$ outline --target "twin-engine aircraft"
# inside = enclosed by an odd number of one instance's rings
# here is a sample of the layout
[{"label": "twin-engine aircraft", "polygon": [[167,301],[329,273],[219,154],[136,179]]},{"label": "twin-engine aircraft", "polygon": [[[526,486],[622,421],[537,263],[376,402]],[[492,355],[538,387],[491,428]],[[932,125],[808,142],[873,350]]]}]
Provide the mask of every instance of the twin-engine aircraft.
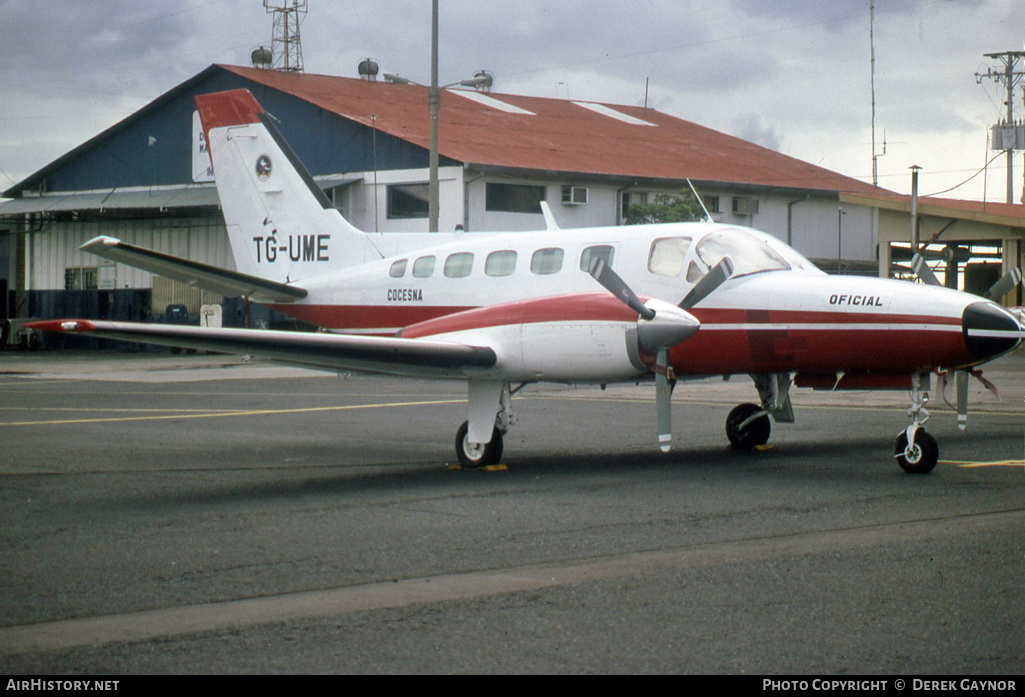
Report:
[{"label": "twin-engine aircraft", "polygon": [[726,418],[726,435],[734,448],[751,449],[768,441],[771,421],[794,422],[790,393],[793,385],[832,389],[905,388],[911,392],[910,425],[897,436],[893,455],[906,472],[929,473],[939,458],[936,442],[924,429],[931,371],[967,370],[1016,348],[1025,331],[1015,316],[995,303],[962,292],[903,281],[827,275],[779,239],[751,229],[709,222],[560,230],[543,204],[548,230],[531,233],[366,234],[352,226],[336,210],[282,138],[272,119],[246,89],[196,97],[237,270],[231,272],[99,236],[82,247],[94,254],[232,296],[243,296],[323,328],[319,333],[206,328],[87,320],[60,320],[38,323],[38,328],[181,347],[258,355],[311,367],[466,381],[469,413],[456,435],[456,452],[462,465],[473,468],[498,463],[505,434],[514,421],[511,398],[523,385],[541,381],[568,383],[655,382],[659,447],[668,452],[671,445],[671,394],[678,379],[750,374],[759,402],[738,405]]}]

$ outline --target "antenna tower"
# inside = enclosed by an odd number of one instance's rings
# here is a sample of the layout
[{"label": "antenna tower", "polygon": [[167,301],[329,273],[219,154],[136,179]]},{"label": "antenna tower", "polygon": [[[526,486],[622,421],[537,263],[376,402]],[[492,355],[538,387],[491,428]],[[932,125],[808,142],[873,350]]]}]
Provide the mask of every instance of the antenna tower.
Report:
[{"label": "antenna tower", "polygon": [[300,31],[300,25],[307,12],[307,0],[262,0],[267,13],[273,15],[272,51],[274,58],[273,69],[288,72],[304,73]]}]

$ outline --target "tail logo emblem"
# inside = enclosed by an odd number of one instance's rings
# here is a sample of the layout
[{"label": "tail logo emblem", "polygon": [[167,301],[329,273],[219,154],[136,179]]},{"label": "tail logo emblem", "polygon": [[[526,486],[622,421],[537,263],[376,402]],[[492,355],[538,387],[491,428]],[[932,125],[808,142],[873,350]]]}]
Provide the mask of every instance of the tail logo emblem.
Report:
[{"label": "tail logo emblem", "polygon": [[256,163],[255,171],[258,178],[262,181],[266,181],[270,176],[272,169],[272,163],[270,157],[264,154],[259,157]]}]

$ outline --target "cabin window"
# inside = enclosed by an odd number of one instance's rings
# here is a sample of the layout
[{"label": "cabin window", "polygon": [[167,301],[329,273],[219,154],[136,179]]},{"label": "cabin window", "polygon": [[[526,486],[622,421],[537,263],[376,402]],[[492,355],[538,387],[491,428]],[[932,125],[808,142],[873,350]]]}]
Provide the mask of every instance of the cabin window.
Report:
[{"label": "cabin window", "polygon": [[511,275],[515,269],[517,258],[517,253],[512,250],[502,250],[490,253],[486,259],[485,268],[485,274],[488,276],[498,277]]},{"label": "cabin window", "polygon": [[435,268],[436,258],[432,255],[418,258],[413,264],[412,275],[416,278],[428,278],[432,276]]},{"label": "cabin window", "polygon": [[449,278],[461,278],[469,276],[472,270],[474,255],[471,253],[455,253],[448,256],[444,265],[444,275]]},{"label": "cabin window", "polygon": [[415,185],[392,185],[387,188],[387,218],[392,219],[408,219],[427,218],[429,214],[429,197],[427,184],[419,184]]},{"label": "cabin window", "polygon": [[604,260],[606,266],[612,267],[613,252],[613,247],[606,245],[596,245],[584,249],[580,258],[580,269],[588,273],[592,265],[599,259]]},{"label": "cabin window", "polygon": [[404,276],[407,265],[407,259],[396,260],[391,266],[389,274],[392,278],[400,278]]},{"label": "cabin window", "polygon": [[663,276],[678,276],[683,270],[687,252],[691,244],[691,239],[687,237],[658,238],[653,242],[649,253],[648,270],[655,274]]},{"label": "cabin window", "polygon": [[531,272],[538,275],[545,275],[554,274],[560,271],[562,267],[564,253],[561,248],[545,248],[537,250],[532,256],[531,261]]},{"label": "cabin window", "polygon": [[546,200],[546,188],[541,186],[499,183],[487,183],[485,207],[487,211],[522,213],[541,213],[540,202]]},{"label": "cabin window", "polygon": [[714,266],[725,257],[729,257],[734,267],[733,277],[768,271],[787,270],[791,268],[789,264],[767,244],[753,235],[738,229],[726,229],[714,232],[701,239],[696,248],[698,257],[710,268]]}]

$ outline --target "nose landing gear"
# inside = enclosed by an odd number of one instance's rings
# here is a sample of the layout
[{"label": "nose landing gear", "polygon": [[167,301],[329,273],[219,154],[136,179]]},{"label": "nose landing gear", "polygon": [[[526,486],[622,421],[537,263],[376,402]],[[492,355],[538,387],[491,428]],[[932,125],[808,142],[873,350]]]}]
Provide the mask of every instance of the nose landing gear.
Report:
[{"label": "nose landing gear", "polygon": [[930,377],[929,373],[917,373],[912,376],[911,405],[907,415],[913,420],[908,428],[901,432],[895,441],[894,456],[903,470],[911,474],[926,474],[933,470],[938,460],[938,447],[936,441],[923,427],[929,416],[925,406],[929,399]]}]

